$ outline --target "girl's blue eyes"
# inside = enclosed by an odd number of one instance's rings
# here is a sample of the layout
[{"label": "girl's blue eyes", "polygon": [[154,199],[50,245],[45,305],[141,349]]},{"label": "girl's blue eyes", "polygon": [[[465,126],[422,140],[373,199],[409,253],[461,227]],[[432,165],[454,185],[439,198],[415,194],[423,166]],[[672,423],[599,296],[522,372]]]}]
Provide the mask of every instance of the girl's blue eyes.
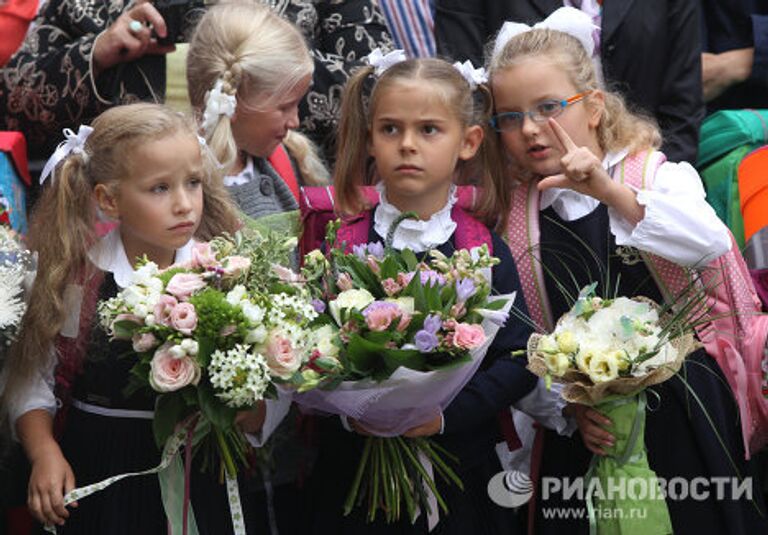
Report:
[{"label": "girl's blue eyes", "polygon": [[[150,188],[150,192],[158,194],[168,192],[169,188],[167,184],[159,184]],[[188,178],[187,184],[189,187],[194,188],[200,187],[202,184],[202,179],[196,177]]]}]

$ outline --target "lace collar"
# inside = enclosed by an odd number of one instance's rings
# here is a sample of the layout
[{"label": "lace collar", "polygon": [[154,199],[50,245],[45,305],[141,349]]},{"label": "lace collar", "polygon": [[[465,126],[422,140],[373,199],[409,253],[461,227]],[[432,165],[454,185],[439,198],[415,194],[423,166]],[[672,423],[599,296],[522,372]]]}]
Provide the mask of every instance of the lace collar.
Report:
[{"label": "lace collar", "polygon": [[[99,240],[88,252],[88,257],[94,265],[103,271],[112,273],[116,283],[120,288],[124,288],[131,284],[134,269],[128,259],[120,235],[118,226]],[[194,240],[191,240],[176,252],[174,263],[184,262],[191,259],[191,253]]]},{"label": "lace collar", "polygon": [[[436,247],[447,242],[455,231],[456,224],[451,217],[451,211],[457,200],[455,186],[451,186],[446,205],[440,210],[434,214],[426,221],[410,219],[405,220],[398,225],[392,245],[394,249],[400,250],[407,247],[416,252],[422,252]],[[383,185],[379,183],[376,187],[380,195],[380,201],[374,212],[374,229],[381,237],[386,237],[392,223],[401,214],[400,210],[387,201]]]},{"label": "lace collar", "polygon": [[[600,203],[597,199],[569,189],[553,188],[541,193],[540,200],[540,210],[543,210],[551,206],[560,217],[567,221],[572,221],[588,215],[596,209]],[[627,149],[617,152],[608,153],[602,162],[603,168],[608,170],[611,175],[611,169],[625,158],[629,154]]]}]

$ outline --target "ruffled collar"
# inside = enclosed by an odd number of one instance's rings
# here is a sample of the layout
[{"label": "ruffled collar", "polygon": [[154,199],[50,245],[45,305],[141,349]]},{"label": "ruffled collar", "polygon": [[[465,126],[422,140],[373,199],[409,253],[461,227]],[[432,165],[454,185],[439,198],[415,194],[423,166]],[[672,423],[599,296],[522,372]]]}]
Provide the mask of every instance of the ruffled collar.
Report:
[{"label": "ruffled collar", "polygon": [[[392,245],[394,249],[401,250],[407,247],[415,252],[422,252],[436,247],[448,241],[455,231],[456,224],[451,217],[451,211],[456,201],[456,186],[451,186],[446,205],[427,220],[407,219],[401,222],[397,228]],[[395,219],[401,215],[401,211],[387,201],[383,185],[379,183],[376,187],[380,195],[380,201],[374,212],[374,229],[380,236],[385,237]]]},{"label": "ruffled collar", "polygon": [[[94,265],[103,271],[112,273],[116,283],[120,288],[124,288],[131,284],[134,270],[127,257],[118,227],[101,238],[88,252],[88,257]],[[195,240],[191,239],[188,243],[176,251],[174,263],[186,262],[191,259],[192,246]]]},{"label": "ruffled collar", "polygon": [[246,154],[246,161],[245,166],[237,175],[228,175],[223,178],[223,184],[228,187],[243,185],[251,181],[255,175],[254,162],[252,156]]},{"label": "ruffled collar", "polygon": [[[540,210],[544,210],[551,206],[560,217],[567,221],[572,221],[588,215],[596,209],[600,203],[597,199],[580,193],[570,189],[552,188],[542,192],[540,196]],[[608,170],[610,175],[612,168],[623,160],[628,154],[628,149],[617,152],[607,153],[602,163],[603,168]]]}]

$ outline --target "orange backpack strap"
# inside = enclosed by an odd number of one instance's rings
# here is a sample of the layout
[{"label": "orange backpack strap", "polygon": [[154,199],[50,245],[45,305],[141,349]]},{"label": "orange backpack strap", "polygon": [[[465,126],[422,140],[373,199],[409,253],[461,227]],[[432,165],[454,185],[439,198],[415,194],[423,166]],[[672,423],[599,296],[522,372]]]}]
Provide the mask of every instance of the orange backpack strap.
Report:
[{"label": "orange backpack strap", "polygon": [[273,152],[267,159],[270,164],[285,182],[298,202],[300,201],[300,193],[298,181],[288,153],[283,144],[279,144]]}]

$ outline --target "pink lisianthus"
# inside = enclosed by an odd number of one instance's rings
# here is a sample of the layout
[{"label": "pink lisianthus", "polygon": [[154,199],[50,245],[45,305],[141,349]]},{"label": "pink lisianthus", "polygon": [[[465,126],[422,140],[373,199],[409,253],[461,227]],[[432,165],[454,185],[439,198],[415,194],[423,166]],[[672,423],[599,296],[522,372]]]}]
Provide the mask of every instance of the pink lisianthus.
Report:
[{"label": "pink lisianthus", "polygon": [[234,255],[226,258],[226,261],[223,267],[224,275],[228,277],[237,277],[243,274],[250,268],[251,262],[249,258]]},{"label": "pink lisianthus", "polygon": [[189,264],[191,268],[204,268],[202,269],[214,268],[219,265],[219,263],[209,243],[205,242],[200,243],[196,243],[192,246],[191,257]]},{"label": "pink lisianthus", "polygon": [[454,346],[463,349],[473,349],[479,347],[485,340],[485,334],[481,325],[475,324],[458,323],[458,321],[455,326],[454,336],[452,342]]},{"label": "pink lisianthus", "polygon": [[155,353],[150,364],[149,382],[153,389],[159,392],[171,392],[176,391],[190,384],[197,385],[201,377],[201,369],[197,362],[190,356],[185,356],[181,358],[175,358],[169,350],[172,344],[166,343],[161,346]]},{"label": "pink lisianthus", "polygon": [[206,286],[206,284],[201,275],[193,273],[176,273],[169,281],[166,287],[166,291],[182,301],[188,299],[192,294]]},{"label": "pink lisianthus", "polygon": [[159,299],[155,305],[154,309],[155,323],[166,326],[170,326],[170,321],[171,313],[178,303],[177,299],[170,295],[164,294]]},{"label": "pink lisianthus", "polygon": [[353,285],[352,281],[350,277],[347,273],[342,273],[338,278],[336,284],[340,291],[344,292],[352,289]]},{"label": "pink lisianthus", "polygon": [[393,278],[387,278],[381,281],[383,288],[387,296],[391,297],[395,295],[400,292],[402,288]]},{"label": "pink lisianthus", "polygon": [[197,325],[197,316],[194,305],[187,302],[178,303],[171,311],[169,321],[171,327],[186,335],[190,335]]},{"label": "pink lisianthus", "polygon": [[387,329],[393,321],[403,314],[397,304],[377,301],[368,306],[363,313],[368,328],[373,331],[383,331]]},{"label": "pink lisianthus", "polygon": [[156,337],[151,333],[141,333],[143,334],[135,333],[132,339],[133,350],[138,353],[142,353],[148,351],[157,345],[158,341]]},{"label": "pink lisianthus", "polygon": [[280,378],[287,380],[298,370],[301,365],[301,360],[294,351],[290,340],[284,336],[278,333],[271,333],[269,337],[265,350],[266,361],[271,374]]},{"label": "pink lisianthus", "polygon": [[397,327],[396,330],[399,332],[403,332],[407,329],[411,322],[412,318],[409,314],[405,313],[401,316],[401,317]]}]

